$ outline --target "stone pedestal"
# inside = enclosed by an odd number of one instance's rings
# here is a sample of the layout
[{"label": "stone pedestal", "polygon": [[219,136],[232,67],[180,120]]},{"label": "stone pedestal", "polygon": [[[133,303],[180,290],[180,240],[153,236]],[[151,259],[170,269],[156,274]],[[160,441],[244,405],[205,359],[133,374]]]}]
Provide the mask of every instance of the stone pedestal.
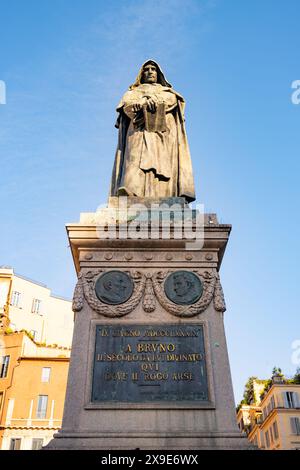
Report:
[{"label": "stone pedestal", "polygon": [[[219,224],[214,214],[206,214],[204,220],[204,243],[193,244],[183,236],[179,237],[180,228],[176,222],[186,207],[183,200],[176,198],[177,209],[172,211],[170,237],[163,238],[163,218],[157,219],[158,236],[150,238],[146,210],[138,231],[140,238],[132,239],[123,236],[133,218],[119,211],[116,218],[117,230],[114,238],[99,238],[99,227],[108,232],[114,217],[112,210],[118,202],[112,198],[109,207],[96,214],[82,214],[80,223],[66,225],[78,278],[74,296],[75,326],[62,429],[48,445],[48,449],[241,449],[248,448],[248,440],[240,435],[236,422],[234,400],[223,321],[225,303],[218,273],[232,226]],[[132,293],[126,302],[113,305],[105,302],[95,291],[97,281],[104,273],[112,271],[125,273],[132,282]],[[166,288],[166,281],[172,273],[179,273],[179,280],[187,277],[181,272],[188,272],[201,286],[202,292],[200,298],[179,303]],[[191,221],[195,223],[195,212],[191,212]]]}]

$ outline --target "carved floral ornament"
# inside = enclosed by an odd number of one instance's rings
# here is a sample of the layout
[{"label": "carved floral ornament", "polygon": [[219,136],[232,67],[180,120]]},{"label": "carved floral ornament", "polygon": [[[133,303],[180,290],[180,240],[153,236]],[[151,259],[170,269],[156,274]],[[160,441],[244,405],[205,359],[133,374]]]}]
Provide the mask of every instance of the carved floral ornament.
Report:
[{"label": "carved floral ornament", "polygon": [[170,300],[165,293],[164,284],[167,277],[177,271],[171,270],[144,273],[134,270],[122,271],[129,276],[133,283],[133,289],[132,294],[128,300],[118,305],[110,305],[101,301],[96,294],[95,285],[101,275],[108,272],[107,270],[96,269],[85,272],[81,271],[79,275],[73,298],[73,310],[76,312],[82,311],[84,299],[94,311],[106,317],[115,318],[121,317],[126,315],[133,311],[142,299],[142,305],[145,312],[150,313],[154,311],[156,307],[157,301],[166,311],[175,316],[184,318],[196,316],[206,310],[212,301],[214,302],[214,308],[220,312],[224,312],[226,308],[223,292],[218,272],[215,270],[197,271],[193,271],[194,275],[198,276],[201,282],[203,290],[201,297],[196,302],[191,305],[179,305]]}]

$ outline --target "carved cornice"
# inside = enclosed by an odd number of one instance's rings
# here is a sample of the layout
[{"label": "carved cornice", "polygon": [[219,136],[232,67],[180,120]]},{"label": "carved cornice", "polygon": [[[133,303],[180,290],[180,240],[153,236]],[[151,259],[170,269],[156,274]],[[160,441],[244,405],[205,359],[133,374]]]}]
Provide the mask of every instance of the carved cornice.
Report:
[{"label": "carved cornice", "polygon": [[[106,250],[116,249],[134,250],[148,248],[153,249],[168,250],[171,248],[175,250],[181,250],[185,252],[186,248],[186,242],[190,243],[193,240],[179,239],[166,239],[162,238],[156,239],[149,239],[145,238],[142,226],[141,234],[141,238],[137,239],[124,238],[108,239],[99,238],[98,227],[95,223],[73,223],[66,226],[67,231],[70,244],[77,273],[79,273],[82,266],[79,260],[81,251],[98,249],[98,248]],[[231,225],[215,223],[214,220],[210,220],[209,214],[205,214],[207,222],[204,227],[204,249],[217,251],[217,269],[220,269],[222,258],[227,244],[231,229]]]}]

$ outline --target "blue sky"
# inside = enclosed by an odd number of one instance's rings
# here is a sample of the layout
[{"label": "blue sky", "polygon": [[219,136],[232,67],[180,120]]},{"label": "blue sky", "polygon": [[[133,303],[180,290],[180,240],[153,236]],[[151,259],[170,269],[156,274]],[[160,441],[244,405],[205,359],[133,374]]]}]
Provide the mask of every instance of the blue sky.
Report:
[{"label": "blue sky", "polygon": [[291,102],[291,83],[300,78],[299,57],[299,21],[300,5],[298,0],[146,0],[142,1],[60,0],[2,0],[0,7],[0,80],[6,81],[7,105],[0,105],[1,221],[0,264],[13,266],[17,272],[45,283],[57,294],[71,298],[76,278],[64,228],[65,223],[78,221],[79,212],[92,211],[107,198],[117,136],[115,108],[122,94],[134,79],[141,64],[150,56],[160,63],[168,79],[187,101],[186,123],[194,170],[198,203],[205,203],[206,212],[217,212],[220,222],[233,224],[233,229],[221,270],[221,277],[227,303],[225,323],[236,400],[241,399],[244,383],[250,375],[269,376],[273,365],[281,366],[287,374],[293,374],[296,368],[291,359],[293,341],[299,339],[299,222],[298,217],[300,165],[299,160],[300,107]]}]

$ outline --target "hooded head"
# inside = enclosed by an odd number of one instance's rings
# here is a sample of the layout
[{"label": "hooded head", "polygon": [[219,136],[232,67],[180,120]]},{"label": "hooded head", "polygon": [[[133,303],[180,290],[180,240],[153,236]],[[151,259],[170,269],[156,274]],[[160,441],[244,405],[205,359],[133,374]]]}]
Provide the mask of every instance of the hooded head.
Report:
[{"label": "hooded head", "polygon": [[144,67],[149,64],[153,64],[156,68],[157,74],[157,83],[161,84],[162,86],[171,88],[172,86],[166,79],[158,63],[153,60],[147,60],[142,66],[135,81],[129,88],[130,89],[137,87],[143,83]]}]

